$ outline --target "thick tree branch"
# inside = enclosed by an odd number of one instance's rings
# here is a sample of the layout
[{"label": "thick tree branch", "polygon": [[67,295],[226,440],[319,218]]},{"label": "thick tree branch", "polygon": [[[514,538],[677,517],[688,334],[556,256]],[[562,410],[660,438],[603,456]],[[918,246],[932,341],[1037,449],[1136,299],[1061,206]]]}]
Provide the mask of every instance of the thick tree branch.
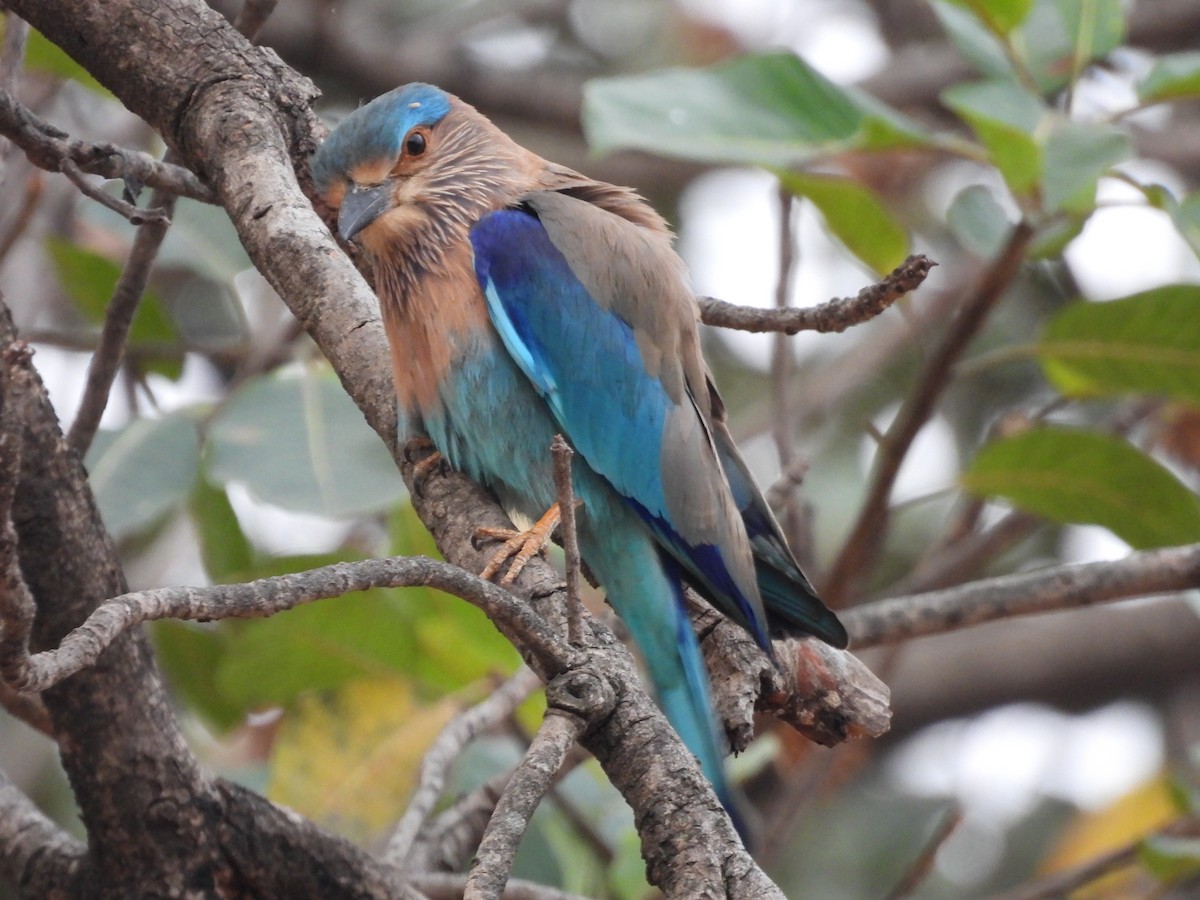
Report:
[{"label": "thick tree branch", "polygon": [[77,888],[75,880],[82,867],[86,848],[54,824],[0,771],[0,875],[27,896],[57,900],[75,896]]},{"label": "thick tree branch", "polygon": [[1200,587],[1200,543],[1185,546],[1132,553],[1121,560],[1072,565],[978,581],[942,591],[892,598],[845,611],[843,618],[855,649],[968,627],[988,621]]}]

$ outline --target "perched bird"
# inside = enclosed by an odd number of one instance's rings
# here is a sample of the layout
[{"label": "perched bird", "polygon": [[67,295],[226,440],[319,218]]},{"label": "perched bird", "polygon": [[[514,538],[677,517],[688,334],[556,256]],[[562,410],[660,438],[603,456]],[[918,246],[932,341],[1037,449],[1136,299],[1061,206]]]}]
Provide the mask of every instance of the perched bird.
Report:
[{"label": "perched bird", "polygon": [[595,181],[524,150],[468,104],[432,85],[415,83],[385,93],[344,118],[312,158],[313,184],[338,217],[340,235],[361,245],[372,268],[391,349],[402,434],[427,436],[450,464],[491,488],[505,506],[534,520],[556,502],[549,443],[561,432],[576,451],[573,472],[581,553],[641,650],[660,704],[727,806],[729,802],[703,661],[684,608],[683,585],[689,584],[747,630],[769,654],[771,632],[807,633],[842,648],[847,634],[808,583],[727,431],[724,408],[701,354],[695,300],[665,221],[633,190]]}]

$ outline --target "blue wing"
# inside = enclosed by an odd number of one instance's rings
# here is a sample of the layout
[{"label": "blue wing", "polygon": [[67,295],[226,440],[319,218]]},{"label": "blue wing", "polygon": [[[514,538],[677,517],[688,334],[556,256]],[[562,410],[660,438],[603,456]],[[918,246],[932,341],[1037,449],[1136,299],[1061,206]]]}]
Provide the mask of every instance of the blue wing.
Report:
[{"label": "blue wing", "polygon": [[[507,350],[546,401],[558,425],[590,467],[627,500],[665,548],[718,606],[746,627],[764,647],[770,647],[746,532],[724,477],[713,441],[690,390],[671,389],[685,381],[669,352],[657,352],[656,338],[643,323],[653,319],[652,310],[630,310],[631,305],[662,303],[657,296],[632,296],[645,281],[651,288],[655,261],[641,261],[648,268],[630,285],[622,268],[631,259],[606,259],[594,252],[623,237],[622,228],[637,229],[588,203],[559,195],[518,209],[502,210],[484,217],[471,231],[476,271],[493,322]],[[557,232],[553,236],[538,214],[557,202],[567,207],[554,209]],[[575,232],[563,234],[563,212],[572,217]],[[594,241],[585,252],[578,235],[594,233]],[[614,249],[635,255],[645,250],[635,244]],[[666,333],[658,337],[669,349],[673,337]],[[576,251],[570,261],[559,246]],[[647,359],[656,363],[660,371],[651,371]]]}]

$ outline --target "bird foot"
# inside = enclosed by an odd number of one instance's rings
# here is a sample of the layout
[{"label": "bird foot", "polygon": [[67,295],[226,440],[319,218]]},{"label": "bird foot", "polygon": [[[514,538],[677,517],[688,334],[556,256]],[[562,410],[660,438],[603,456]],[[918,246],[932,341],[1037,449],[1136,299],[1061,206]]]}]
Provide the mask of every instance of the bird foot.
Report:
[{"label": "bird foot", "polygon": [[[413,474],[414,480],[419,481],[428,476],[431,471],[445,464],[444,457],[429,438],[424,436],[413,436],[405,446],[403,452],[407,460],[413,463]],[[419,459],[413,459],[427,453]]]},{"label": "bird foot", "polygon": [[413,464],[413,474],[414,480],[420,481],[425,479],[434,469],[442,466],[445,462],[444,458],[440,452],[435,449],[431,454]]},{"label": "bird foot", "polygon": [[525,531],[499,528],[478,528],[475,533],[476,539],[503,540],[504,544],[491,558],[481,573],[483,579],[492,580],[507,561],[511,560],[507,571],[499,583],[503,585],[511,585],[533,557],[543,553],[560,521],[560,509],[556,502],[547,511],[531,528]]}]

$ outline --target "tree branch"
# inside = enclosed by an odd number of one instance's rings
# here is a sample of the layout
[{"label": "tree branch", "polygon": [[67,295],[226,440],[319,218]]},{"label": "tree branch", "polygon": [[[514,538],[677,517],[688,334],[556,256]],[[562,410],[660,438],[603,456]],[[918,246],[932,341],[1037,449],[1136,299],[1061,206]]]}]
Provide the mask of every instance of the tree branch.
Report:
[{"label": "tree branch", "polygon": [[866,321],[880,314],[901,297],[920,286],[936,263],[921,254],[909,257],[882,281],[864,288],[854,298],[836,298],[813,307],[763,309],[736,305],[709,297],[698,297],[702,321],[708,325],[752,332],[780,332],[791,335],[804,330],[823,332],[841,332],[852,326]]},{"label": "tree branch", "polygon": [[76,882],[86,851],[85,846],[64,832],[41,812],[4,774],[0,771],[0,875],[20,890],[23,896],[47,898],[53,900],[75,896],[80,885]]},{"label": "tree branch", "polygon": [[913,390],[903,404],[878,451],[868,492],[858,517],[827,577],[823,596],[832,607],[841,607],[855,593],[873,568],[888,521],[888,501],[899,469],[916,435],[932,414],[937,399],[948,384],[953,365],[986,320],[988,314],[1010,284],[1023,263],[1026,249],[1034,233],[1031,226],[1024,222],[1015,227],[1007,243],[985,273],[974,294],[968,298],[928,359]]},{"label": "tree branch", "polygon": [[208,203],[216,201],[211,191],[194,173],[182,167],[165,164],[146,153],[120,147],[110,143],[89,143],[69,140],[67,134],[40,119],[6,92],[0,90],[0,132],[24,151],[31,163],[47,171],[71,175],[78,172],[114,179],[127,180],[165,190],[173,194]]},{"label": "tree branch", "polygon": [[1178,547],[1132,553],[1121,560],[1072,565],[978,581],[942,591],[892,598],[848,610],[841,615],[856,649],[969,627],[988,621],[1200,587],[1200,543]]},{"label": "tree branch", "polygon": [[417,837],[444,790],[450,768],[468,744],[481,734],[502,722],[543,682],[529,667],[523,667],[483,701],[455,717],[444,727],[423,757],[416,789],[405,812],[390,837],[383,855],[386,861],[399,866],[405,865]]}]

